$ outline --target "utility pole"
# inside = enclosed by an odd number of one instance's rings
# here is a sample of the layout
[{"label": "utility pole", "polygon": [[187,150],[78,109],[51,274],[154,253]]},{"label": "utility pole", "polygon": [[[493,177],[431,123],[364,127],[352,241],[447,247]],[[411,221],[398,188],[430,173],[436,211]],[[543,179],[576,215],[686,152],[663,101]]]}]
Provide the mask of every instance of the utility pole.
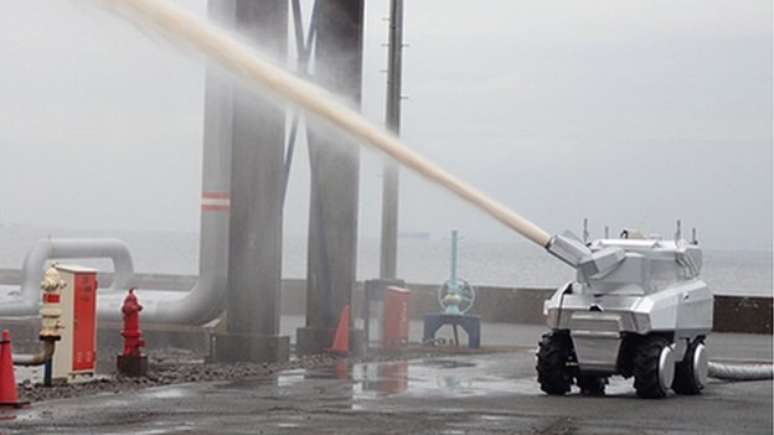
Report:
[{"label": "utility pole", "polygon": [[[380,277],[384,279],[395,279],[397,275],[397,248],[399,197],[399,168],[397,162],[385,157],[383,175],[382,219]],[[401,109],[402,67],[403,35],[403,0],[391,0],[390,5],[389,47],[388,62],[388,73],[386,99],[386,124],[388,129],[398,136],[400,132]]]}]

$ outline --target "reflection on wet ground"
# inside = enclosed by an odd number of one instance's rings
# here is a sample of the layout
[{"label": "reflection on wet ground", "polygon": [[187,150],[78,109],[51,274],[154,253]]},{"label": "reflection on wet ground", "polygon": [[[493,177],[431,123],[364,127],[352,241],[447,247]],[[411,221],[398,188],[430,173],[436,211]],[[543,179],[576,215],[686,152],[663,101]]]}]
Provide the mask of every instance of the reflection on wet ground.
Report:
[{"label": "reflection on wet ground", "polygon": [[[434,398],[454,398],[501,395],[542,395],[534,376],[520,378],[511,370],[503,370],[502,360],[490,357],[472,358],[437,358],[420,360],[349,364],[344,360],[331,367],[308,369],[297,369],[281,372],[269,379],[243,381],[227,384],[224,388],[252,389],[269,384],[276,386],[275,392],[286,396],[288,389],[309,380],[335,380],[338,386],[344,381],[352,386],[344,391],[353,401],[353,407],[358,407],[358,401],[375,400],[390,396]],[[634,391],[629,380],[613,377],[607,387],[608,395],[631,395]]]}]

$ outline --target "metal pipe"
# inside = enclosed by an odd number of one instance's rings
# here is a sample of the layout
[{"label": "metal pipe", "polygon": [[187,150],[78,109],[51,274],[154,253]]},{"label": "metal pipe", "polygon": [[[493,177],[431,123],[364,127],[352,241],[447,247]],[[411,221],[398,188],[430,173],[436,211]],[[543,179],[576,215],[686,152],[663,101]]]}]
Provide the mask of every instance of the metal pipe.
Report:
[{"label": "metal pipe", "polygon": [[[380,257],[380,277],[386,279],[395,279],[397,275],[397,250],[399,198],[399,169],[397,163],[391,159],[385,159],[383,172],[382,195],[382,219]],[[403,19],[403,0],[391,0],[390,5],[388,72],[386,96],[386,127],[396,135],[400,135],[402,84]]]},{"label": "metal pipe", "polygon": [[[143,321],[150,323],[162,323],[202,325],[218,317],[223,309],[226,286],[230,195],[232,111],[232,90],[230,82],[216,67],[207,70],[205,100],[205,117],[203,149],[202,198],[199,264],[199,279],[189,292],[172,291],[142,290],[137,292],[144,305]],[[112,258],[116,274],[112,286],[98,295],[97,311],[100,320],[121,321],[121,305],[133,273],[130,252],[123,242],[113,239],[54,239],[40,241],[25,259],[24,278],[20,299],[0,303],[0,316],[38,316],[41,301],[40,284],[46,260],[54,258]],[[210,2],[210,16],[220,22],[231,22],[235,14],[232,2]]]},{"label": "metal pipe", "polygon": [[112,285],[109,289],[115,291],[127,289],[134,272],[131,255],[127,246],[123,241],[116,239],[40,239],[27,254],[23,262],[22,271],[23,275],[19,298],[0,303],[0,316],[29,316],[38,315],[42,302],[40,285],[46,266],[47,261],[53,259],[90,258],[110,258],[113,262],[115,273]]},{"label": "metal pipe", "polygon": [[55,340],[43,340],[43,349],[35,354],[13,354],[12,359],[14,365],[23,366],[37,366],[42,365],[50,361],[55,351]]},{"label": "metal pipe", "polygon": [[[233,138],[233,92],[232,83],[217,67],[210,67],[206,72],[204,128],[202,170],[202,197],[199,250],[199,278],[189,292],[149,290],[140,289],[136,292],[143,305],[142,318],[143,323],[201,325],[212,321],[222,313],[224,307],[227,282],[229,221],[230,209],[231,146]],[[98,300],[98,315],[100,320],[121,322],[122,316],[121,308],[125,295],[124,291],[100,294]],[[210,1],[208,5],[208,15],[214,22],[232,24],[236,16],[235,2]]]},{"label": "metal pipe", "polygon": [[455,290],[457,289],[457,283],[458,281],[457,276],[458,254],[458,231],[454,229],[451,233],[451,249],[450,272],[450,287]]},{"label": "metal pipe", "polygon": [[[228,206],[208,206],[205,202],[203,206],[200,245],[200,275],[196,284],[189,292],[144,290],[140,292],[147,307],[143,317],[150,323],[169,323],[202,324],[212,320],[221,313],[226,277],[226,254],[228,223]],[[113,261],[115,272],[112,285],[98,294],[98,317],[103,320],[119,321],[121,317],[120,307],[134,273],[132,258],[126,243],[116,239],[42,239],[25,256],[22,273],[23,277],[20,297],[0,303],[0,317],[38,316],[42,299],[40,285],[47,261],[52,259],[75,258],[109,258]],[[220,156],[212,156],[211,149],[205,155],[205,174],[204,178],[205,191],[217,189],[224,168],[211,168]],[[228,204],[226,198],[222,204]]]}]

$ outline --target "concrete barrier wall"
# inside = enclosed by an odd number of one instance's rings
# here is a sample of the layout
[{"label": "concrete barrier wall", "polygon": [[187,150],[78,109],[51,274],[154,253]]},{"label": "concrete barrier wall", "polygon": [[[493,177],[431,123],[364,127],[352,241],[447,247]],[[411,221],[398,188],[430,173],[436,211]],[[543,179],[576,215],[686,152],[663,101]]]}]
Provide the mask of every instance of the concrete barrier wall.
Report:
[{"label": "concrete barrier wall", "polygon": [[[544,301],[554,293],[554,288],[519,288],[481,286],[477,288],[477,300],[471,312],[477,314],[486,322],[541,324],[545,322],[542,312]],[[772,334],[772,315],[774,311],[774,303],[771,297],[750,297],[715,295],[713,331],[728,332],[766,334]],[[423,284],[406,284],[412,290],[412,304],[410,308],[410,318],[420,321],[425,313],[438,311],[437,290],[438,286]],[[305,280],[285,280],[283,287],[283,314],[305,315]],[[353,294],[353,314],[360,317],[363,304],[363,285],[359,282]]]},{"label": "concrete barrier wall", "polygon": [[772,319],[774,311],[773,299],[769,297],[744,297],[717,295],[714,301],[714,323],[713,330],[719,332],[738,332],[762,334],[772,334]]},{"label": "concrete barrier wall", "polygon": [[[544,320],[542,315],[543,301],[553,294],[554,288],[528,288],[480,286],[477,290],[477,299],[472,312],[479,315],[486,322],[543,324]],[[772,315],[774,311],[774,305],[771,297],[750,297],[717,295],[715,300],[714,330],[718,332],[729,332],[767,334],[772,334]],[[196,276],[187,276],[156,274],[137,274],[133,283],[139,288],[149,288],[173,290],[185,290],[191,288],[196,281]],[[406,285],[412,292],[412,302],[410,313],[411,319],[421,319],[424,313],[439,311],[437,299],[437,285],[417,284]],[[283,281],[282,298],[282,313],[286,315],[305,315],[305,279],[287,279]],[[21,274],[18,270],[0,269],[0,285],[18,285],[21,279]],[[358,283],[353,293],[353,316],[361,317],[364,293],[362,283]],[[106,273],[99,276],[101,286],[108,286],[112,274]]]}]

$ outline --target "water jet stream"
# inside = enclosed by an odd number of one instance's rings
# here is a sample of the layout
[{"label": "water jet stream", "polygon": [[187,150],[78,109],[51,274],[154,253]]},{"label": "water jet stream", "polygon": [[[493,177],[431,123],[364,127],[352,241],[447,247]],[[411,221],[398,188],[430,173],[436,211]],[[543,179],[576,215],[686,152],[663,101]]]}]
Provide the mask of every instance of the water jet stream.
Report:
[{"label": "water jet stream", "polygon": [[294,75],[264,59],[250,47],[242,43],[220,28],[169,1],[153,0],[100,0],[99,4],[138,25],[151,27],[165,35],[205,56],[240,78],[259,85],[264,90],[281,99],[297,105],[379,150],[420,175],[440,185],[540,246],[546,247],[549,243],[551,236],[538,226],[466,183],[402,144],[396,137],[383,128],[375,126],[363,116],[334,99],[323,89]]}]

